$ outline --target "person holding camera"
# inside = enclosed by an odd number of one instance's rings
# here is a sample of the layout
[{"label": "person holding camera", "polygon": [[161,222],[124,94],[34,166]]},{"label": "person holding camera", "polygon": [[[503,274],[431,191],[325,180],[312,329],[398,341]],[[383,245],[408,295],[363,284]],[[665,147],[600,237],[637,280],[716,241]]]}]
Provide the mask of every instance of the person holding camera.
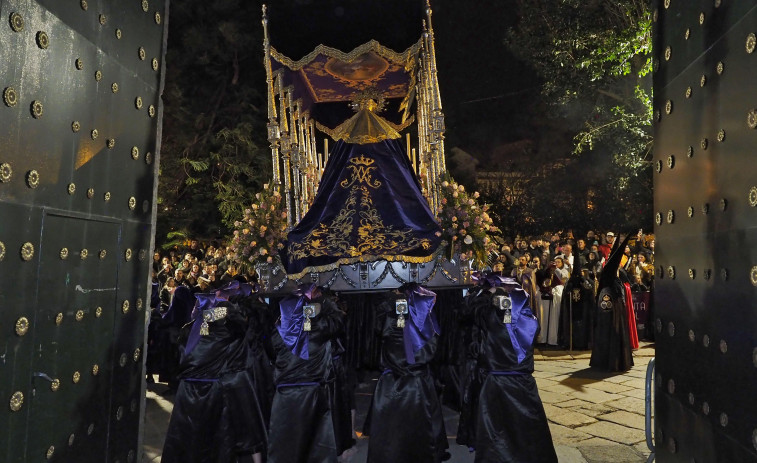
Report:
[{"label": "person holding camera", "polygon": [[438,463],[449,458],[447,451],[448,446],[441,405],[429,367],[436,351],[440,329],[435,316],[432,312],[436,299],[436,294],[416,284],[412,283],[402,287],[400,291],[388,293],[377,309],[377,320],[376,325],[382,339],[381,358],[384,371],[378,380],[363,434],[370,435],[367,463]]},{"label": "person holding camera", "polygon": [[280,301],[280,318],[272,335],[272,344],[275,355],[274,370],[274,382],[276,389],[272,405],[269,430],[268,463],[337,463],[337,449],[330,400],[329,382],[333,380],[333,351],[332,340],[342,332],[344,327],[343,314],[332,299],[324,296],[315,284],[302,284],[290,295]]}]

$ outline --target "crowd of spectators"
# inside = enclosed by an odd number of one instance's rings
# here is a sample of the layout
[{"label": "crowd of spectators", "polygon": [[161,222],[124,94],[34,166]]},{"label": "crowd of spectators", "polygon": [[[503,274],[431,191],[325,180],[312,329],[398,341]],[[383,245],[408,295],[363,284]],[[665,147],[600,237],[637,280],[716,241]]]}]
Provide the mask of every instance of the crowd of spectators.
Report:
[{"label": "crowd of spectators", "polygon": [[[616,239],[622,242],[625,236],[616,236],[614,232],[598,233],[590,230],[584,235],[576,235],[572,230],[564,232],[550,233],[540,236],[517,237],[513,239],[505,239],[498,252],[492,257],[507,267],[517,267],[522,261],[535,272],[553,267],[555,275],[565,283],[577,266],[585,276],[597,281]],[[620,268],[627,276],[633,291],[651,291],[654,279],[654,236],[639,230],[637,234],[631,238],[623,250]]]},{"label": "crowd of spectators", "polygon": [[227,248],[210,244],[203,246],[198,240],[194,239],[185,247],[172,249],[165,251],[156,250],[153,255],[152,269],[153,273],[153,283],[159,284],[160,306],[160,311],[164,313],[169,307],[173,293],[178,286],[185,286],[190,289],[192,293],[205,292],[222,287],[235,279],[243,278],[250,282],[253,275],[240,274],[240,269],[233,259],[233,255]]}]

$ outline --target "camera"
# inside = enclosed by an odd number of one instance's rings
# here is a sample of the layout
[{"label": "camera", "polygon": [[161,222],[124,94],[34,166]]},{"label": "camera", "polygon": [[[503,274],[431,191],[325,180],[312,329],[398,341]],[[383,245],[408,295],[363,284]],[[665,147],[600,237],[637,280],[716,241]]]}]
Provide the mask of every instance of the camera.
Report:
[{"label": "camera", "polygon": [[303,312],[304,316],[308,318],[312,318],[319,314],[320,310],[320,304],[312,303],[310,304],[305,304],[303,307]]},{"label": "camera", "polygon": [[492,301],[494,306],[501,310],[511,309],[512,305],[512,301],[509,295],[494,295]]},{"label": "camera", "polygon": [[408,303],[406,299],[397,299],[395,302],[395,306],[396,314],[399,315],[403,315],[403,316],[408,314]]},{"label": "camera", "polygon": [[499,309],[504,311],[503,323],[509,324],[512,323],[512,300],[509,295],[495,295],[492,299],[493,305]]}]

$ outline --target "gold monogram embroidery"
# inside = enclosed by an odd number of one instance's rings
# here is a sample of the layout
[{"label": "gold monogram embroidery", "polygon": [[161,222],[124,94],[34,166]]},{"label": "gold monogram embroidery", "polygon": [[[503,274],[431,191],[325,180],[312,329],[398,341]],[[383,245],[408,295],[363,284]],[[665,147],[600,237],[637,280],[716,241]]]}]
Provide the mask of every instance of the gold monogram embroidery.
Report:
[{"label": "gold monogram embroidery", "polygon": [[374,189],[380,187],[382,183],[377,180],[374,181],[371,176],[371,171],[378,167],[371,165],[376,161],[364,155],[359,157],[350,159],[350,165],[346,167],[351,171],[351,180],[345,179],[340,182],[340,186],[346,189],[356,183],[365,184]]},{"label": "gold monogram embroidery", "polygon": [[[330,224],[321,223],[301,242],[291,242],[288,247],[290,262],[301,259],[323,256],[383,258],[387,256],[395,257],[405,252],[420,248],[428,250],[431,246],[431,240],[414,238],[412,228],[397,229],[393,226],[385,226],[379,212],[374,206],[368,187],[364,185],[353,185],[343,208]],[[364,171],[353,170],[353,176],[350,184],[358,182],[367,184],[376,189],[381,182],[371,182],[370,170]],[[351,244],[349,239],[354,227],[353,222],[356,212],[359,218],[359,224],[357,232],[357,242]],[[360,196],[360,211],[356,210],[358,196]]]}]

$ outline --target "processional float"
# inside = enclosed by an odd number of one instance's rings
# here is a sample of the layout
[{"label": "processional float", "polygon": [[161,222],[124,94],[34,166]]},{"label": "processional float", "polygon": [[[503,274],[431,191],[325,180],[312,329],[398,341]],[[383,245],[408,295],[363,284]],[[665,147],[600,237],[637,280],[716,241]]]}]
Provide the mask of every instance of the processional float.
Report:
[{"label": "processional float", "polygon": [[[268,98],[268,134],[273,164],[272,183],[286,212],[288,234],[280,252],[280,259],[257,266],[260,279],[267,292],[288,291],[299,283],[313,283],[339,291],[370,291],[396,287],[412,281],[432,287],[469,284],[468,267],[448,251],[436,214],[441,203],[441,179],[446,170],[444,151],[444,118],[437,77],[431,9],[427,1],[421,38],[401,53],[372,40],[346,52],[323,45],[296,61],[278,52],[269,39],[267,8],[263,5],[264,60]],[[343,112],[350,107],[355,112],[350,118]]]}]

